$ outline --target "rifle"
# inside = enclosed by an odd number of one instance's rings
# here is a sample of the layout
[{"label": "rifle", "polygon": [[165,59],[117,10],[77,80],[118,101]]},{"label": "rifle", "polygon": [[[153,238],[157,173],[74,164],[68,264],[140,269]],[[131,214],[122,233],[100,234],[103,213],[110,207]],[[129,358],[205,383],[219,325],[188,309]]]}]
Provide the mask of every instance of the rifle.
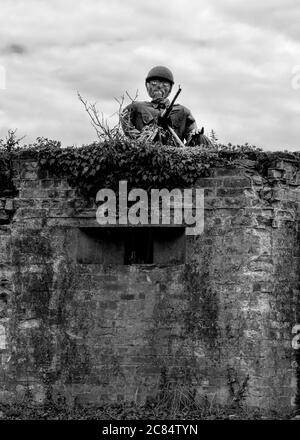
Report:
[{"label": "rifle", "polygon": [[179,84],[179,87],[174,97],[169,106],[165,109],[164,110],[158,119],[158,126],[149,140],[154,141],[158,134],[159,137],[159,126],[160,126],[167,129],[171,134],[176,143],[181,147],[185,147],[185,146],[178,136],[174,130],[168,123],[168,119],[170,115],[175,102],[182,90],[180,86]]}]

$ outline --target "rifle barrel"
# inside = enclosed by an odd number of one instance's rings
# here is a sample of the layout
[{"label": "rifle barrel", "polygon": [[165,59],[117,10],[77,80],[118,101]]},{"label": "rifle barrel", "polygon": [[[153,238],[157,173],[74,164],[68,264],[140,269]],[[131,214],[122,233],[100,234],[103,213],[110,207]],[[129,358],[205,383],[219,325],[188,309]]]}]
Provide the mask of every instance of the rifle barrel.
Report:
[{"label": "rifle barrel", "polygon": [[170,107],[172,107],[179,94],[180,94],[182,90],[179,84],[179,87],[170,105]]},{"label": "rifle barrel", "polygon": [[164,118],[168,118],[169,115],[177,98],[181,92],[182,90],[179,84],[179,87],[172,101],[169,106],[166,110],[164,115],[163,116]]}]

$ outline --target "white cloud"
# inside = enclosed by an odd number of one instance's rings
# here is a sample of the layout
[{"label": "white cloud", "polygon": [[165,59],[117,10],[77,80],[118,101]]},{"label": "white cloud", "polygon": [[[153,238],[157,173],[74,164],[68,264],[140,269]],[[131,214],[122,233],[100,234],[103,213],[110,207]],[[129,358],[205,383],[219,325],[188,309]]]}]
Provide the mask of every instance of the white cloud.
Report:
[{"label": "white cloud", "polygon": [[62,140],[66,144],[90,142],[95,136],[83,108],[76,95],[77,90],[90,101],[97,101],[100,109],[108,116],[118,110],[114,97],[120,97],[127,89],[133,96],[139,88],[139,99],[147,99],[144,87],[144,79],[147,72],[154,64],[165,64],[173,70],[176,82],[181,84],[183,90],[179,101],[191,109],[198,121],[208,129],[214,128],[223,142],[241,143],[246,141],[273,148],[296,148],[299,141],[299,90],[292,89],[292,68],[300,63],[299,54],[300,45],[298,25],[300,10],[296,0],[289,0],[284,4],[276,0],[260,2],[256,0],[247,4],[231,0],[213,0],[209,2],[194,0],[161,0],[157,2],[146,0],[79,0],[75,2],[54,0],[2,0],[0,23],[0,64],[6,68],[7,90],[0,90],[0,136],[4,136],[8,127],[18,127],[20,134],[26,134],[29,141],[38,136],[46,136]]}]

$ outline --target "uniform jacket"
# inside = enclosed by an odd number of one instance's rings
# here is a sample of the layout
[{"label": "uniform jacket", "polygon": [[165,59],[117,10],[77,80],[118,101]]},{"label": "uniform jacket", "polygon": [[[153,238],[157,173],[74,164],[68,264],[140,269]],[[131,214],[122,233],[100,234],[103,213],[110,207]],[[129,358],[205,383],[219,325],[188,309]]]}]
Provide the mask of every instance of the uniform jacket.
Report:
[{"label": "uniform jacket", "polygon": [[[152,124],[156,124],[158,117],[166,107],[168,107],[170,103],[167,99],[164,103],[158,104],[153,102],[141,101],[136,101],[128,105],[123,111],[121,115],[121,121],[123,130],[126,135],[130,137],[138,137],[144,127],[149,126]],[[179,104],[174,104],[174,105],[170,114],[170,118],[172,123],[172,127],[181,140],[189,140],[191,131],[197,128],[196,122],[189,109]]]}]

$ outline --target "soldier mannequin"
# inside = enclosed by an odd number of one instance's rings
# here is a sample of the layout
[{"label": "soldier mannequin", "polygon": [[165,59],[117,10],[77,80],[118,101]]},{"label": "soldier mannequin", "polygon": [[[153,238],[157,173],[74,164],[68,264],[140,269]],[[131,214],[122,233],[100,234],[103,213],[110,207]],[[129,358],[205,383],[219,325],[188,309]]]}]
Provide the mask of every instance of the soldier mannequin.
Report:
[{"label": "soldier mannequin", "polygon": [[[123,111],[121,115],[121,120],[123,131],[128,137],[135,138],[141,137],[145,131],[153,130],[157,125],[159,118],[164,110],[170,105],[170,101],[167,99],[171,92],[174,82],[173,74],[167,67],[161,66],[156,66],[150,70],[146,78],[145,83],[147,91],[152,101],[135,101],[128,105]],[[194,136],[200,135],[195,120],[189,109],[179,104],[174,104],[168,120],[168,125],[171,126],[181,141],[186,141],[187,146]],[[162,143],[168,143],[170,140],[170,135],[162,138]]]}]

